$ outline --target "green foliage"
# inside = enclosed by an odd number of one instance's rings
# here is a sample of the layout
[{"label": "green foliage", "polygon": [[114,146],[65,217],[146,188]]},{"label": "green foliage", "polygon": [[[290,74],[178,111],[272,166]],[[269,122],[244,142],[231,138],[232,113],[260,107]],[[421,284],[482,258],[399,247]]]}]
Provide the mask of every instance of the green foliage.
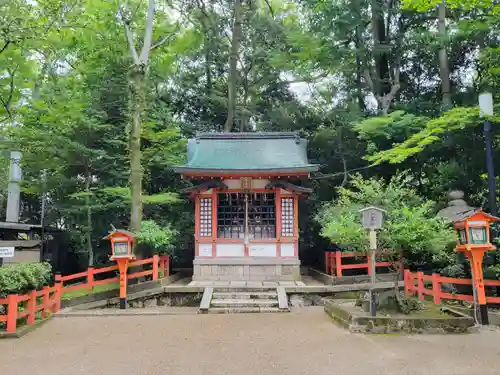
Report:
[{"label": "green foliage", "polygon": [[[164,192],[166,193],[162,193],[150,195],[143,195],[142,198],[144,204],[172,204],[181,202],[177,193]],[[130,189],[126,187],[106,187],[101,190],[102,193],[122,199],[123,201],[130,202],[131,200],[131,196]]]},{"label": "green foliage", "polygon": [[436,260],[451,250],[450,246],[455,242],[454,230],[441,219],[435,216],[433,208],[434,203],[419,196],[414,189],[408,187],[411,181],[407,177],[400,175],[393,177],[388,183],[375,179],[364,180],[358,175],[352,179],[348,187],[339,189],[339,199],[326,203],[317,216],[317,220],[321,226],[321,235],[346,250],[364,252],[368,250],[368,235],[361,225],[359,210],[364,207],[371,205],[377,206],[387,211],[387,216],[383,228],[378,231],[378,248],[383,249],[389,249],[410,259],[429,257]]},{"label": "green foliage", "polygon": [[18,263],[1,267],[0,268],[0,297],[3,297],[9,294],[22,294],[31,290],[37,290],[51,282],[52,278],[51,266],[47,263]]},{"label": "green foliage", "polygon": [[[404,141],[408,138],[419,132],[424,128],[426,123],[429,119],[425,117],[407,113],[403,111],[395,111],[386,116],[382,116],[370,117],[363,120],[354,126],[354,130],[359,134],[359,138],[367,141],[367,153],[372,154],[379,155],[380,146],[388,142],[391,144]],[[367,159],[370,161],[374,160],[379,163],[378,159]]]},{"label": "green foliage", "polygon": [[[493,0],[446,0],[446,6],[453,8],[465,8],[469,9],[478,8],[487,8],[493,6],[494,4]],[[414,9],[418,11],[426,11],[431,10],[435,8],[444,1],[442,0],[403,0],[403,7],[410,9]]]},{"label": "green foliage", "polygon": [[176,232],[169,227],[161,227],[155,222],[151,220],[146,220],[141,222],[141,231],[136,234],[137,245],[148,250],[154,254],[166,254],[171,255],[173,251],[172,245]]},{"label": "green foliage", "polygon": [[[375,164],[379,164],[384,162],[395,163],[400,163],[408,158],[421,152],[427,147],[440,141],[447,133],[463,129],[468,126],[476,126],[479,122],[479,111],[477,107],[457,107],[434,119],[428,120],[422,130],[410,136],[402,142],[393,146],[391,149],[378,152],[373,155],[367,156],[366,159]],[[377,118],[378,120],[369,119],[367,123],[377,123],[391,128],[392,131],[397,131],[397,128],[405,125],[406,121],[390,121],[395,117],[392,113],[387,120]],[[415,116],[409,115],[408,117],[414,121],[409,121],[410,124],[415,124],[414,120],[417,120],[416,128],[420,128],[425,119],[416,119]],[[361,123],[358,127],[361,136],[366,136],[365,123]],[[407,131],[411,131],[411,127],[407,127]],[[397,117],[402,116],[398,112]]]}]

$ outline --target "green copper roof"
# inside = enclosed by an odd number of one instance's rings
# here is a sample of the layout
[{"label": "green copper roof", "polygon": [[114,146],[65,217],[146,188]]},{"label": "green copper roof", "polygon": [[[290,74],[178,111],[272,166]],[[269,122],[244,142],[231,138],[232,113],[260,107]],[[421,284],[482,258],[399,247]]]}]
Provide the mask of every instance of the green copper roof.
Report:
[{"label": "green copper roof", "polygon": [[203,133],[188,141],[188,162],[182,166],[175,166],[174,170],[179,173],[196,172],[219,173],[252,172],[309,172],[318,170],[318,165],[309,164],[307,157],[307,141],[301,138],[295,133]]}]

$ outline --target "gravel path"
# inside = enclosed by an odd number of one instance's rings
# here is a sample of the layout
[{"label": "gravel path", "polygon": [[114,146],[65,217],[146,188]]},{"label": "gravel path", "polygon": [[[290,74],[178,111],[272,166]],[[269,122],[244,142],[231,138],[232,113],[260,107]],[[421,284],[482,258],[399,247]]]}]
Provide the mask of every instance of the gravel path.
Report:
[{"label": "gravel path", "polygon": [[440,336],[436,335],[400,336],[372,336],[349,333],[332,324],[322,308],[315,307],[285,314],[180,315],[67,318],[56,318],[21,339],[13,340],[0,340],[0,375],[70,375],[74,374],[103,375],[178,375],[218,374],[245,375],[310,375],[314,374],[345,375],[487,375],[500,374],[500,331],[488,331],[467,335]]}]

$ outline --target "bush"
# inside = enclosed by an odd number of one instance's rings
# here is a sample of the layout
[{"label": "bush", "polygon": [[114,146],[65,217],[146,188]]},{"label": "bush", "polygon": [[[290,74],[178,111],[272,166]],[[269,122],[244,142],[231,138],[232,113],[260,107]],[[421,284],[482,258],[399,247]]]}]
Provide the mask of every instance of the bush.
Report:
[{"label": "bush", "polygon": [[456,236],[452,227],[436,215],[433,202],[420,197],[414,189],[410,188],[411,182],[402,175],[393,177],[388,183],[376,179],[364,180],[359,176],[354,176],[349,186],[339,189],[339,199],[326,203],[322,208],[316,218],[321,225],[321,235],[332,242],[350,251],[367,252],[369,245],[367,232],[362,228],[359,210],[370,205],[377,206],[387,211],[384,227],[378,231],[378,248],[390,250],[402,255],[408,261],[422,264],[443,267],[452,263],[455,257],[453,246],[456,240]]},{"label": "bush", "polygon": [[161,227],[155,222],[151,220],[147,220],[141,222],[141,230],[136,236],[137,245],[140,247],[139,251],[143,254],[148,254],[148,253],[164,255],[172,255],[172,243],[176,232],[169,227]]},{"label": "bush", "polygon": [[405,296],[404,293],[400,293],[399,296],[398,300],[398,304],[399,312],[409,315],[410,314],[417,311],[421,311],[425,309],[425,304],[421,301],[415,298]]},{"label": "bush", "polygon": [[0,268],[0,297],[4,297],[9,294],[22,294],[34,289],[37,290],[43,286],[51,283],[52,277],[51,265],[48,263],[30,263],[26,264],[22,263],[7,265]]}]

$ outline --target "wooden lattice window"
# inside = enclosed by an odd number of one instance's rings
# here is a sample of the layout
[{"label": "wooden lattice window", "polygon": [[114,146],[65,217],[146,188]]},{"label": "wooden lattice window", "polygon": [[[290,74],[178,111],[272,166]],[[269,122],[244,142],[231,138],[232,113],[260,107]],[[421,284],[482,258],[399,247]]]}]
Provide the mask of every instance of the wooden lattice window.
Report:
[{"label": "wooden lattice window", "polygon": [[219,238],[244,239],[246,228],[248,228],[247,239],[255,239],[276,238],[276,218],[275,193],[220,193],[218,196],[217,221]]},{"label": "wooden lattice window", "polygon": [[218,198],[217,216],[218,232],[218,238],[242,239],[244,238],[245,224],[245,197],[244,193],[219,193]]},{"label": "wooden lattice window", "polygon": [[249,235],[250,239],[271,239],[276,237],[276,218],[275,193],[250,193],[248,196],[248,219]]},{"label": "wooden lattice window", "polygon": [[286,237],[292,237],[294,234],[294,198],[281,198],[281,236]]},{"label": "wooden lattice window", "polygon": [[200,198],[200,236],[206,237],[210,237],[212,234],[212,198]]}]

